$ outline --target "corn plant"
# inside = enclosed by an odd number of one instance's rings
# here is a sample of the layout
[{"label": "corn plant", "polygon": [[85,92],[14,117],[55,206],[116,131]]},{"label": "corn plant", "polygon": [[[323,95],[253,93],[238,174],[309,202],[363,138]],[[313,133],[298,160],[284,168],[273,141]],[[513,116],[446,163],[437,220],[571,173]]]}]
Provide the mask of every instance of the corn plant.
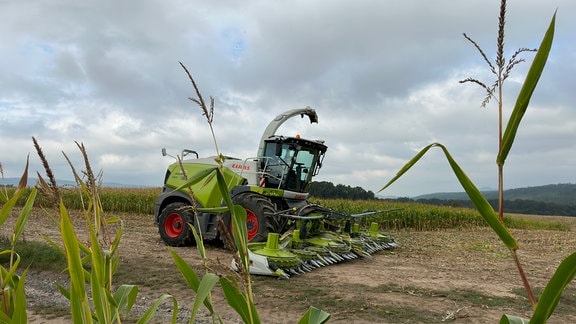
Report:
[{"label": "corn plant", "polygon": [[[465,33],[463,34],[466,39],[472,43],[481,55],[495,77],[494,83],[489,86],[479,80],[474,78],[470,78],[460,81],[460,83],[472,82],[482,87],[486,91],[486,95],[480,106],[484,107],[493,99],[497,100],[498,108],[498,142],[499,152],[503,152],[511,147],[502,147],[510,141],[503,141],[502,135],[503,127],[503,83],[508,78],[513,67],[526,60],[518,56],[522,53],[529,51],[536,51],[535,49],[521,48],[516,51],[506,63],[504,55],[505,22],[506,6],[506,1],[502,0],[500,8],[499,23],[497,46],[497,51],[495,63],[492,63],[479,45]],[[498,186],[499,200],[498,209],[500,222],[504,220],[504,200],[503,196],[504,190],[504,177],[503,179],[504,160],[497,159],[498,173]],[[513,137],[515,134],[509,134],[509,129],[507,129],[507,133]],[[527,108],[529,97],[525,104]]]},{"label": "corn plant", "polygon": [[[0,255],[9,255],[9,263],[7,267],[0,265],[0,322],[5,323],[27,323],[27,306],[26,297],[24,289],[27,269],[23,271],[21,275],[16,274],[20,263],[20,257],[15,251],[15,245],[22,232],[30,214],[38,191],[34,188],[29,194],[26,200],[25,206],[21,209],[15,225],[11,239],[11,249],[0,251]],[[26,166],[17,188],[12,197],[8,196],[7,191],[0,192],[0,197],[3,205],[0,211],[0,227],[5,222],[13,210],[17,201],[23,194],[27,185],[28,173],[28,160],[27,158]]]},{"label": "corn plant", "polygon": [[[566,286],[576,276],[576,253],[571,254],[561,262],[553,276],[548,283],[538,301],[534,296],[517,254],[519,247],[517,242],[486,199],[453,158],[445,146],[439,143],[432,143],[424,148],[401,168],[398,172],[380,191],[385,190],[405,173],[430,149],[436,147],[440,148],[445,155],[451,168],[462,186],[484,219],[491,227],[510,251],[524,285],[534,313],[529,323],[543,323],[552,315]],[[521,121],[527,109],[528,105],[545,65],[553,40],[556,14],[555,12],[526,77],[525,81],[521,89],[503,135],[499,140],[499,147],[497,161],[500,177],[506,159],[511,148]],[[517,52],[510,61],[508,66],[504,68],[503,48],[504,36],[504,21],[506,5],[506,1],[502,0],[500,11],[500,25],[497,60],[498,73],[490,63],[491,70],[499,76],[494,87],[488,87],[473,79],[464,80],[480,84],[488,91],[487,99],[494,95],[494,89],[498,89],[499,94],[500,114],[502,105],[501,87],[502,83],[512,67],[520,61],[516,58]],[[501,323],[522,323],[528,320],[510,315],[503,315]],[[499,200],[503,200],[502,187],[502,180],[499,176]],[[481,51],[483,57],[488,62],[483,52]],[[503,213],[501,207],[499,213]],[[478,49],[480,48],[472,41]],[[502,207],[502,202],[498,205]]]},{"label": "corn plant", "polygon": [[[80,176],[68,157],[63,153],[71,168],[79,189],[79,196],[82,202],[85,221],[89,236],[88,244],[83,243],[78,237],[48,163],[37,141],[33,138],[35,148],[45,168],[48,179],[48,183],[39,175],[39,188],[47,196],[58,202],[58,218],[53,220],[60,230],[63,247],[46,237],[47,241],[66,256],[69,279],[69,288],[57,283],[60,292],[70,301],[71,315],[74,323],[121,323],[123,315],[128,315],[136,300],[138,290],[137,286],[124,284],[117,287],[113,284],[113,276],[118,266],[119,261],[118,248],[122,234],[122,221],[116,217],[105,217],[99,195],[101,172],[97,178],[92,171],[84,145],[80,143],[76,143],[84,159],[86,169],[83,173],[85,177]],[[138,323],[145,323],[149,322],[157,307],[166,300],[171,298],[174,304],[173,323],[178,313],[176,299],[169,295],[163,295],[151,306]],[[113,239],[110,232],[111,225],[116,225],[116,231]]]},{"label": "corn plant", "polygon": [[[224,157],[219,151],[213,127],[214,107],[214,99],[210,97],[210,109],[209,109],[193,78],[185,66],[181,62],[180,64],[187,74],[195,91],[197,98],[188,98],[200,107],[209,125],[217,154],[216,162],[218,166],[201,171],[188,177],[182,167],[183,174],[188,178],[185,184],[174,190],[188,189],[192,201],[194,201],[194,194],[191,190],[191,186],[201,181],[207,182],[216,177],[219,188],[224,199],[225,206],[217,210],[209,210],[213,212],[230,212],[231,216],[233,235],[238,254],[236,257],[241,270],[242,289],[234,276],[219,276],[209,271],[206,265],[207,257],[201,231],[196,231],[195,227],[190,225],[194,235],[198,252],[203,261],[206,270],[201,279],[192,268],[173,249],[169,249],[176,264],[190,288],[197,294],[192,307],[191,321],[194,319],[200,306],[204,305],[209,311],[214,321],[221,320],[216,314],[212,305],[211,292],[215,285],[219,282],[229,305],[237,312],[246,323],[260,323],[253,297],[251,281],[247,270],[249,266],[246,229],[245,222],[246,214],[244,209],[239,206],[234,206],[228,192],[222,168]],[[193,211],[198,222],[198,211],[209,211],[204,209],[193,206]]]},{"label": "corn plant", "polygon": [[[219,189],[224,200],[222,208],[200,208],[192,207],[198,221],[198,212],[227,212],[231,213],[232,233],[229,233],[220,220],[220,230],[226,235],[229,245],[233,251],[235,260],[238,266],[239,272],[238,276],[216,274],[210,271],[206,264],[207,257],[201,232],[196,230],[194,226],[190,225],[196,241],[198,251],[204,263],[205,272],[202,278],[172,249],[170,250],[176,265],[187,282],[188,286],[197,294],[192,307],[191,323],[193,321],[199,309],[203,304],[212,316],[213,322],[223,322],[216,314],[212,304],[211,291],[219,282],[227,302],[237,313],[245,323],[261,323],[255,305],[249,269],[249,261],[246,219],[246,211],[240,205],[234,205],[230,196],[224,176],[223,165],[224,157],[219,151],[213,127],[214,107],[214,99],[210,97],[210,109],[209,109],[194,79],[186,67],[180,63],[192,84],[197,96],[188,98],[199,106],[209,125],[216,150],[216,158],[217,166],[200,171],[193,175],[186,175],[184,168],[181,169],[188,180],[176,190],[188,188],[193,202],[194,193],[190,190],[191,186],[202,181],[207,183],[216,177]],[[323,323],[327,321],[330,315],[318,309],[311,307],[302,317],[298,323]]]}]

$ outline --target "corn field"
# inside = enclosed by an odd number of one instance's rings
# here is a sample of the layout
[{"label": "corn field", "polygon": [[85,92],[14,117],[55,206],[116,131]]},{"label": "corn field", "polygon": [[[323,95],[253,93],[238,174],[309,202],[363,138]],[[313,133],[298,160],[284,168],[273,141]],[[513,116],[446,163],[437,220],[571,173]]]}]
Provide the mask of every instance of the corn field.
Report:
[{"label": "corn field", "polygon": [[[104,210],[111,213],[115,212],[143,214],[153,214],[154,210],[154,200],[161,191],[161,188],[112,188],[109,187],[100,189],[100,199]],[[83,209],[82,202],[86,202],[88,198],[84,193],[80,199],[81,194],[80,189],[76,188],[67,187],[62,189],[62,199],[65,205],[70,209]],[[42,208],[53,207],[53,203],[49,198],[40,193],[36,199],[35,203],[35,207],[44,207]],[[22,206],[25,200],[23,196],[16,204]],[[12,195],[15,189],[10,187],[7,191],[9,195]],[[32,188],[27,188],[24,197]]]},{"label": "corn field", "polygon": [[[421,231],[451,229],[464,229],[487,226],[484,220],[476,209],[455,207],[430,205],[416,202],[403,202],[391,200],[357,200],[335,199],[323,199],[311,198],[311,203],[318,204],[342,213],[353,214],[376,210],[380,210],[384,212],[363,218],[358,221],[362,227],[366,227],[372,222],[378,222],[382,230],[398,231],[407,229]],[[152,215],[154,211],[154,201],[157,195],[161,192],[161,188],[101,188],[100,198],[104,209],[109,213],[123,213],[148,214]],[[505,221],[508,226],[514,228],[545,228],[559,230],[569,230],[565,223],[542,223],[506,216]],[[82,202],[87,200],[81,199],[79,190],[72,188],[65,188],[62,192],[62,198],[66,206],[71,209],[82,209]],[[35,203],[35,207],[52,207],[50,200],[39,193]],[[25,202],[24,197],[16,204],[23,206]],[[13,189],[8,189],[10,195]]]}]

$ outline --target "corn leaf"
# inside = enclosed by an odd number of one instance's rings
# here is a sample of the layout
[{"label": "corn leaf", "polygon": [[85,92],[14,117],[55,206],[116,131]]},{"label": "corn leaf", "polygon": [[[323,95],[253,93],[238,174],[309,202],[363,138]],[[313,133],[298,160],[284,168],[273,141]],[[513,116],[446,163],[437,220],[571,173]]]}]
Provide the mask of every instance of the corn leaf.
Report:
[{"label": "corn leaf", "polygon": [[198,289],[198,285],[199,287],[200,280],[191,266],[171,248],[168,248],[174,260],[175,264],[182,274],[188,285],[195,293]]},{"label": "corn leaf", "polygon": [[208,168],[200,171],[190,176],[186,182],[178,187],[178,188],[174,189],[174,191],[178,191],[184,188],[187,188],[199,182],[205,178],[210,176],[211,173],[215,171],[218,167],[211,167],[213,168]]},{"label": "corn leaf", "polygon": [[198,310],[200,305],[204,304],[208,297],[214,286],[218,281],[218,276],[212,273],[206,273],[201,280],[197,291],[192,310],[191,318],[194,319]]},{"label": "corn leaf", "polygon": [[502,147],[497,157],[497,165],[503,165],[508,155],[513,143],[520,123],[529,104],[532,95],[536,87],[545,65],[551,48],[554,34],[556,14],[555,12],[543,39],[526,77],[517,99],[516,103],[505,130],[502,141]]},{"label": "corn leaf", "polygon": [[221,168],[218,168],[216,174],[218,187],[221,194],[223,198],[225,205],[228,209],[231,209],[233,205],[227,185],[223,171]]},{"label": "corn leaf", "polygon": [[499,220],[493,208],[482,194],[456,162],[449,153],[447,149],[441,144],[437,143],[433,143],[424,148],[413,158],[405,165],[401,169],[392,180],[389,181],[380,191],[384,190],[405,173],[432,147],[440,147],[444,153],[454,173],[462,186],[477,209],[485,220],[497,234],[502,241],[509,249],[514,250],[518,249],[518,244],[506,227]]},{"label": "corn leaf", "polygon": [[201,190],[207,187],[210,182],[212,182],[215,176],[215,173],[210,173],[204,178],[204,182],[203,183],[200,187],[200,191]]},{"label": "corn leaf", "polygon": [[200,207],[196,209],[200,212],[209,213],[221,213],[225,212],[229,210],[229,208],[225,206],[221,207]]},{"label": "corn leaf", "polygon": [[120,286],[114,293],[114,299],[120,312],[124,311],[127,316],[135,303],[138,293],[138,286],[132,285],[125,285]]},{"label": "corn leaf", "polygon": [[56,282],[55,283],[55,284],[60,292],[66,299],[70,300],[71,296],[70,297],[70,292],[67,288]]},{"label": "corn leaf", "polygon": [[[110,264],[109,269],[109,273],[108,271],[109,276],[113,276],[115,274],[119,264],[120,260],[120,258],[119,257],[110,255],[110,259],[109,260]],[[112,281],[112,280],[110,277],[108,280],[109,285],[111,285]]]},{"label": "corn leaf", "polygon": [[554,311],[566,286],[573,280],[576,274],[576,253],[574,253],[563,260],[546,286],[540,297],[533,314],[530,323],[544,323]]},{"label": "corn leaf", "polygon": [[105,282],[105,275],[106,271],[105,262],[103,259],[103,252],[100,245],[95,231],[93,226],[89,226],[90,241],[91,245],[91,250],[89,255],[91,260],[91,272],[97,274],[99,282]]},{"label": "corn leaf", "polygon": [[33,188],[30,193],[26,201],[25,205],[21,211],[16,223],[15,226],[13,239],[12,240],[14,245],[18,239],[24,229],[25,225],[32,210],[33,206],[37,193],[37,189]]},{"label": "corn leaf", "polygon": [[[190,288],[196,293],[197,293],[200,284],[200,280],[192,267],[181,257],[171,248],[169,248],[170,253],[171,253],[174,260],[175,264],[183,276],[187,283]],[[213,308],[209,300],[205,300],[204,304],[207,309],[213,314]]]},{"label": "corn leaf", "polygon": [[98,323],[111,323],[110,312],[106,298],[105,292],[102,286],[98,275],[96,270],[92,269],[90,282],[91,286],[91,291],[92,299],[94,306],[95,316]]},{"label": "corn leaf", "polygon": [[77,242],[80,252],[81,251],[86,254],[83,261],[89,261],[91,252],[91,249],[86,245],[79,241],[80,242]]},{"label": "corn leaf", "polygon": [[47,236],[43,234],[41,234],[41,238],[42,236],[47,242],[47,243],[55,249],[57,250],[65,256],[66,254],[65,249],[61,247],[58,243],[54,242],[52,239]]},{"label": "corn leaf", "polygon": [[391,185],[398,179],[403,175],[414,165],[419,161],[422,157],[434,144],[429,144],[431,145],[426,146],[401,168],[391,180],[378,191],[379,192],[383,191]]},{"label": "corn leaf", "polygon": [[14,252],[13,250],[6,250],[0,252],[0,255],[6,254],[13,258],[15,257],[17,259],[10,261],[12,262],[11,266],[7,272],[3,267],[0,267],[1,270],[2,268],[2,281],[1,281],[3,289],[9,286],[14,278],[17,278],[16,271],[21,260],[19,254]]},{"label": "corn leaf", "polygon": [[221,194],[226,205],[230,211],[233,235],[234,240],[241,260],[243,264],[242,265],[247,272],[249,268],[249,264],[247,242],[246,213],[245,209],[238,205],[234,205],[230,196],[228,188],[227,189],[225,178],[222,170],[218,168],[217,177],[217,181]]},{"label": "corn leaf", "polygon": [[306,312],[301,318],[298,322],[298,324],[321,324],[325,323],[329,320],[331,316],[330,314],[312,306],[310,306],[308,310]]},{"label": "corn leaf", "polygon": [[115,255],[120,243],[121,237],[123,233],[123,226],[121,222],[120,224],[122,225],[117,228],[114,240],[112,242],[110,248],[110,253],[111,255]]},{"label": "corn leaf", "polygon": [[85,281],[85,276],[80,255],[78,240],[66,209],[62,201],[60,201],[60,226],[63,243],[65,248],[68,265],[68,270],[70,278],[70,299],[72,318],[74,323],[92,323],[91,311],[84,283]]},{"label": "corn leaf", "polygon": [[105,222],[108,224],[113,224],[117,223],[121,224],[123,223],[122,218],[121,218],[117,216],[113,216],[115,217],[110,217],[105,219]]},{"label": "corn leaf", "polygon": [[109,304],[112,308],[110,309],[116,309],[113,311],[116,311],[118,306],[118,304],[115,299],[114,296],[109,289],[105,289],[105,293],[106,293],[107,300]]},{"label": "corn leaf", "polygon": [[194,226],[190,224],[188,224],[193,234],[196,243],[196,247],[199,254],[202,259],[206,259],[206,253],[204,243],[202,237],[198,232]]},{"label": "corn leaf", "polygon": [[0,311],[0,323],[10,323],[11,320],[10,319],[7,314],[2,311]]},{"label": "corn leaf", "polygon": [[5,204],[4,204],[0,210],[0,226],[4,223],[10,214],[10,213],[13,209],[16,203],[22,194],[24,192],[20,190],[15,192],[12,198],[8,199]]},{"label": "corn leaf", "polygon": [[17,281],[16,289],[14,299],[14,308],[11,321],[13,323],[27,323],[27,306],[25,290],[25,284],[26,274],[28,269],[26,269],[21,276]]},{"label": "corn leaf", "polygon": [[149,323],[152,319],[161,304],[167,299],[172,299],[173,303],[173,313],[171,323],[175,324],[177,322],[178,310],[178,304],[177,300],[173,295],[165,294],[160,297],[149,307],[141,318],[136,323],[141,324]]},{"label": "corn leaf", "polygon": [[524,318],[519,317],[510,315],[504,315],[501,317],[500,324],[528,324],[529,322],[529,320]]},{"label": "corn leaf", "polygon": [[25,168],[22,175],[17,188],[17,191],[22,191],[27,185],[28,176],[29,162],[29,156],[27,156]]},{"label": "corn leaf", "polygon": [[0,312],[0,323],[10,323],[11,319],[9,318],[7,314],[1,311]]},{"label": "corn leaf", "polygon": [[249,261],[247,241],[246,210],[242,206],[238,205],[234,205],[231,211],[231,218],[233,230],[233,238],[237,247],[244,268],[248,273],[249,269]]},{"label": "corn leaf", "polygon": [[[240,315],[244,323],[261,323],[255,305],[247,302],[245,297],[242,293],[235,278],[233,277],[226,278],[222,277],[224,278],[220,278],[220,282],[221,286],[226,298],[227,303]],[[252,309],[248,309],[249,306]]]}]

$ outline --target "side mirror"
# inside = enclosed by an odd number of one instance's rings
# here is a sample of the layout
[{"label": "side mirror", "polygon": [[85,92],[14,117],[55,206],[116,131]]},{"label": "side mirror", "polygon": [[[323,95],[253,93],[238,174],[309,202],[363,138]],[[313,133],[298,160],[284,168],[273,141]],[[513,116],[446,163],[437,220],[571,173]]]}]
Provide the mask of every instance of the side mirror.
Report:
[{"label": "side mirror", "polygon": [[163,157],[167,156],[167,153],[166,148],[162,148],[161,153]]}]

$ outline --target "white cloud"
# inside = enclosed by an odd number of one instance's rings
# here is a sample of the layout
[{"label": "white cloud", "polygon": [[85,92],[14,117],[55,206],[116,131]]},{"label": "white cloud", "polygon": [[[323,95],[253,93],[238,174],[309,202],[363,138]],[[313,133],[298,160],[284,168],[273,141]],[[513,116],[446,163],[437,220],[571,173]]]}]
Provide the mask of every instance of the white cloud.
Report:
[{"label": "white cloud", "polygon": [[[292,120],[281,128],[281,132],[326,140],[329,148],[319,179],[377,190],[423,146],[435,141],[443,143],[480,187],[494,187],[497,123],[496,101],[480,109],[485,93],[476,85],[457,82],[471,76],[491,85],[493,79],[476,49],[461,35],[465,31],[493,59],[499,5],[478,0],[459,3],[452,1],[299,1],[287,3],[276,1],[161,2],[157,1],[119,2],[111,0],[75,3],[64,0],[47,2],[25,1],[0,3],[1,36],[0,86],[1,160],[6,176],[19,176],[27,153],[32,153],[32,170],[41,170],[30,139],[35,135],[62,179],[70,176],[60,151],[76,156],[75,140],[85,144],[95,169],[103,169],[106,182],[159,185],[169,160],[159,155],[163,146],[175,155],[184,147],[199,151],[202,156],[215,154],[211,133],[198,107],[187,99],[195,93],[178,61],[182,61],[192,73],[205,97],[214,96],[216,103],[214,126],[219,147],[224,154],[242,157],[254,156],[262,132],[272,118],[284,110],[308,106],[318,109],[319,125],[310,125],[307,120]],[[554,11],[558,8],[557,28],[552,52],[507,164],[510,185],[535,185],[559,182],[576,182],[573,173],[576,158],[573,141],[576,124],[574,83],[576,50],[573,33],[576,2],[567,0],[508,2],[506,56],[521,47],[537,47]],[[460,189],[440,151],[433,151],[385,193],[407,195]],[[504,111],[509,114],[533,56],[526,52],[526,63],[517,66],[505,85]]]}]

